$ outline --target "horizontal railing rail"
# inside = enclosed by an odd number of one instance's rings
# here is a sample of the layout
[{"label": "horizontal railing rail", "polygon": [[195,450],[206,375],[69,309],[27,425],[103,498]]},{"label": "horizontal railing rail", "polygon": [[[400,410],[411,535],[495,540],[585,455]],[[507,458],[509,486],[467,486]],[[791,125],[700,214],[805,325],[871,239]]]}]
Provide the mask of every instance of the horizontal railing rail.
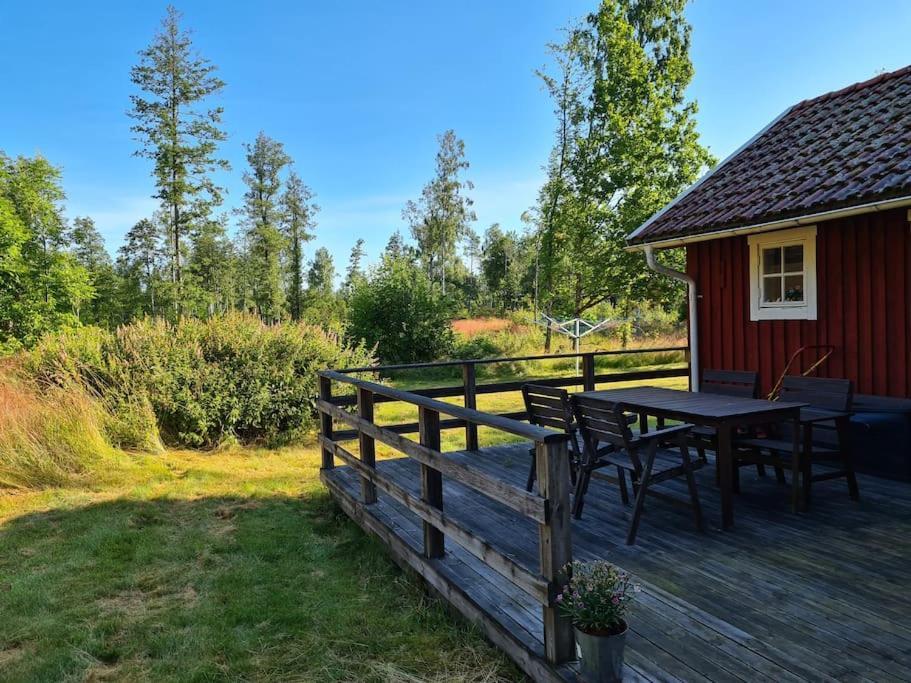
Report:
[{"label": "horizontal railing rail", "polygon": [[[337,459],[350,468],[360,480],[360,503],[367,507],[377,502],[378,490],[414,514],[423,526],[423,555],[428,560],[445,557],[445,542],[447,538],[525,591],[542,605],[545,654],[550,662],[559,663],[573,658],[573,641],[570,621],[557,610],[556,597],[563,585],[562,567],[572,559],[569,513],[569,464],[566,435],[528,423],[525,409],[494,413],[477,410],[477,396],[521,391],[522,385],[530,382],[556,387],[580,386],[589,391],[602,384],[689,376],[687,365],[598,373],[596,357],[629,354],[683,352],[688,355],[687,347],[656,348],[434,362],[405,365],[380,365],[318,372],[320,394],[316,406],[320,415],[322,467],[328,474]],[[462,517],[446,513],[443,497],[443,477],[457,482],[501,504],[538,525],[540,566],[533,570],[490,544]],[[470,458],[449,456],[442,451],[441,432],[447,429],[465,429],[466,451],[477,451],[479,427],[506,433],[532,443],[538,480],[537,494],[470,466]],[[573,358],[581,360],[581,368],[570,376],[487,382],[477,382],[478,365]],[[362,373],[381,374],[388,371],[431,369],[461,367],[462,384],[407,391],[354,375]],[[376,441],[419,463],[420,495],[384,474],[376,465]],[[378,425],[374,416],[375,403],[400,402],[417,407],[418,421],[401,424]],[[347,386],[355,395],[333,396],[333,383]],[[343,495],[331,476],[323,477],[330,489]],[[357,455],[345,444],[353,440],[359,442]],[[462,396],[462,405],[438,400]],[[417,442],[402,435],[411,433],[419,433]]]},{"label": "horizontal railing rail", "polygon": [[646,354],[651,353],[688,352],[688,346],[674,346],[670,347],[625,349],[582,352],[571,352],[555,354],[543,354],[515,357],[496,357],[477,359],[439,361],[405,364],[392,364],[367,366],[339,369],[335,371],[346,374],[366,372],[375,372],[453,367],[460,366],[467,362],[477,365],[482,364],[495,364],[509,362],[517,362],[582,358],[586,356],[598,357],[607,356]]},{"label": "horizontal railing rail", "polygon": [[[353,470],[360,479],[360,503],[365,506],[376,504],[378,490],[413,513],[423,524],[423,555],[428,561],[445,557],[445,539],[449,539],[542,604],[545,653],[550,662],[559,663],[573,658],[573,641],[570,621],[557,610],[556,596],[565,584],[560,569],[572,560],[569,518],[569,464],[566,435],[506,417],[452,404],[327,369],[318,374],[320,395],[317,405],[321,428],[320,440],[323,472],[333,471],[337,458]],[[501,431],[533,442],[538,478],[538,493],[530,492],[471,467],[462,459],[453,458],[442,452],[441,433],[444,423],[441,414],[476,429],[481,426]],[[498,549],[469,526],[444,510],[443,476],[483,494],[538,524],[540,565],[535,571]],[[420,464],[420,497],[386,475],[376,466],[376,440],[387,445]],[[417,406],[419,442],[406,438],[393,429],[375,423],[374,404],[381,397]],[[333,381],[354,387],[356,394],[356,414],[337,404],[332,397]],[[341,443],[346,438],[357,438],[359,447],[357,456]],[[347,435],[334,431],[337,422],[352,428]],[[332,478],[326,475],[323,480],[333,488]]]}]

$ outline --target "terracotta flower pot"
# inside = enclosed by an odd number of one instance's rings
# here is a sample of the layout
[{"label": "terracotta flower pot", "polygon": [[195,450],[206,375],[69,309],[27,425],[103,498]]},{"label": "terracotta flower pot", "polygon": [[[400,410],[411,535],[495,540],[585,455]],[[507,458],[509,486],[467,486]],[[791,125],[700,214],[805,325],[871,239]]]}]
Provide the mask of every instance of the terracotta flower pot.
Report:
[{"label": "terracotta flower pot", "polygon": [[586,633],[574,627],[577,657],[580,661],[582,675],[583,679],[592,683],[617,683],[623,680],[623,658],[626,636],[628,629],[627,624],[623,621],[622,628],[618,633],[611,635]]}]

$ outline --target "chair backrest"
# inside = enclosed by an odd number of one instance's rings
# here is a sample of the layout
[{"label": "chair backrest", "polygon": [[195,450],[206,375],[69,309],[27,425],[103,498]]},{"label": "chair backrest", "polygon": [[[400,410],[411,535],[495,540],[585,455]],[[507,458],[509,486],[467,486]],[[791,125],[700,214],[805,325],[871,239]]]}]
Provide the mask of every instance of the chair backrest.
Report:
[{"label": "chair backrest", "polygon": [[759,387],[758,372],[704,369],[700,386],[700,392],[705,393],[752,398],[757,398]]},{"label": "chair backrest", "polygon": [[570,434],[575,431],[572,409],[570,404],[568,392],[563,389],[533,384],[525,384],[521,387],[529,422],[539,426],[561,430]]},{"label": "chair backrest", "polygon": [[622,404],[611,404],[601,400],[596,400],[574,395],[571,400],[575,419],[584,441],[594,448],[598,442],[607,443],[619,448],[629,449],[634,436],[630,429],[628,420]]},{"label": "chair backrest", "polygon": [[853,397],[853,384],[851,380],[796,376],[787,376],[783,378],[780,396],[781,401],[788,401],[808,403],[813,407],[837,411],[846,411],[851,408]]}]

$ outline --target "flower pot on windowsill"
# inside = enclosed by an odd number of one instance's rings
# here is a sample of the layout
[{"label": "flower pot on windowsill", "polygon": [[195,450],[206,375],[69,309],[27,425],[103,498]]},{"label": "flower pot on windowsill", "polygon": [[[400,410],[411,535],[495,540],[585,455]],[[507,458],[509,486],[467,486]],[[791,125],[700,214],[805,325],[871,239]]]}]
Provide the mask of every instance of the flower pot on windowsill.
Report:
[{"label": "flower pot on windowsill", "polygon": [[582,679],[591,683],[619,683],[623,677],[623,659],[626,636],[628,629],[626,622],[622,620],[614,631],[604,631],[593,633],[587,633],[574,626],[577,657],[580,661]]}]

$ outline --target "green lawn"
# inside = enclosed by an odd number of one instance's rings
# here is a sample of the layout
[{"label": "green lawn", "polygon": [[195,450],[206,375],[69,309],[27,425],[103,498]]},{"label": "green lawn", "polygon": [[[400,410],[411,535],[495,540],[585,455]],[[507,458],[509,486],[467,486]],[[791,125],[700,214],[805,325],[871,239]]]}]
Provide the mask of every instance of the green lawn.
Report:
[{"label": "green lawn", "polygon": [[521,678],[517,670],[476,632],[425,595],[416,580],[400,572],[377,545],[337,510],[318,480],[319,454],[313,447],[279,452],[247,451],[207,454],[180,451],[143,459],[96,491],[62,490],[0,495],[0,681],[200,680],[339,681],[495,681]]},{"label": "green lawn", "polygon": [[[312,446],[279,451],[235,450],[211,453],[171,451],[159,456],[123,456],[123,465],[98,477],[94,490],[64,488],[25,493],[0,493],[0,681],[178,680],[183,681],[493,681],[521,679],[519,671],[471,628],[425,594],[417,580],[397,570],[381,548],[336,508],[318,480],[319,452]],[[479,409],[500,412],[521,409],[521,395],[516,393],[479,396]],[[381,424],[417,420],[417,409],[399,404],[379,404],[376,417]],[[462,449],[465,435],[462,429],[443,432],[443,450]],[[480,429],[481,446],[512,439],[508,435]],[[685,388],[685,377],[648,382]],[[380,457],[397,455],[380,446]]]}]

